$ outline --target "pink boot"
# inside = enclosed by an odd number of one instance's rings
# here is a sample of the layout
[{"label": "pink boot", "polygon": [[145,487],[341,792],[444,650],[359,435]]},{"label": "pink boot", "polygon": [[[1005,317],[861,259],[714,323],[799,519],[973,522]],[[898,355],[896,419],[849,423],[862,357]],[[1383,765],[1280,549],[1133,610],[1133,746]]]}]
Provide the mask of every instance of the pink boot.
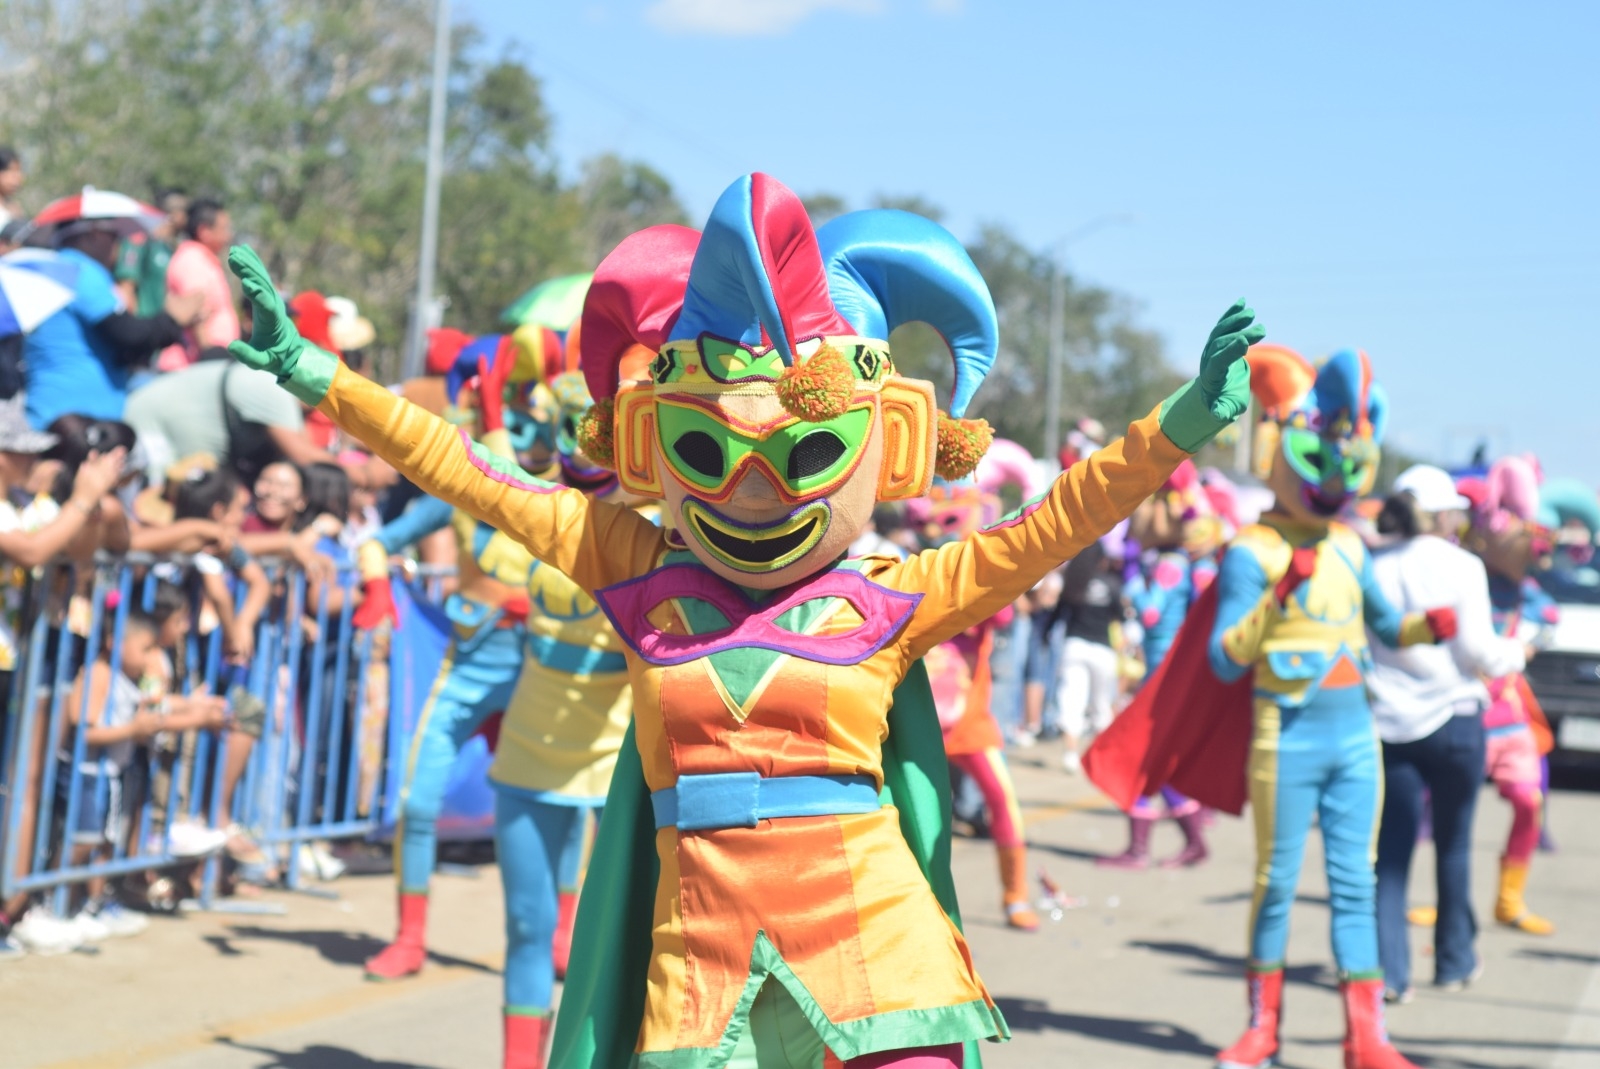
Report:
[{"label": "pink boot", "polygon": [[1096,864],[1103,867],[1134,869],[1146,868],[1150,865],[1149,842],[1154,820],[1148,817],[1129,816],[1130,843],[1122,855],[1097,858]]}]

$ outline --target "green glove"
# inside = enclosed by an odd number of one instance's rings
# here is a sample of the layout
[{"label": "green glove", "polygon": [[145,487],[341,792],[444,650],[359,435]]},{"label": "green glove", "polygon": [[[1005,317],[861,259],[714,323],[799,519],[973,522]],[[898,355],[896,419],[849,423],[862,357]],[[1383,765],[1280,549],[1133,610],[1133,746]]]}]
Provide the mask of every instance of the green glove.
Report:
[{"label": "green glove", "polygon": [[244,366],[273,373],[285,389],[307,405],[316,406],[327,394],[338,366],[338,358],[305,341],[299,334],[263,263],[254,251],[247,246],[237,245],[230,250],[228,261],[253,309],[253,325],[250,342],[238,341],[229,344],[229,352]]},{"label": "green glove", "polygon": [[1248,348],[1265,337],[1265,329],[1254,323],[1254,314],[1242,298],[1224,314],[1212,330],[1202,354],[1199,374],[1163,402],[1158,417],[1163,432],[1185,452],[1195,453],[1248,408],[1250,397],[1250,370],[1244,357]]}]

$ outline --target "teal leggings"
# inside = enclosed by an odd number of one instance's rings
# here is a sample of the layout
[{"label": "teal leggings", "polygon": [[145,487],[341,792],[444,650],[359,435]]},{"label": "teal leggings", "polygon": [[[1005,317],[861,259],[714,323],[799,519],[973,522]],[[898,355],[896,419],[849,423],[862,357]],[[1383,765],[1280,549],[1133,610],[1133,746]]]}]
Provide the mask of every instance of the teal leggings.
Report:
[{"label": "teal leggings", "polygon": [[[504,1005],[507,1013],[528,1015],[547,1012],[551,1004],[554,979],[552,944],[558,917],[558,894],[577,888],[590,806],[546,802],[540,795],[496,784],[495,841],[504,894],[507,945],[504,975]],[[595,806],[593,810],[598,818],[603,807]]]},{"label": "teal leggings", "polygon": [[1304,708],[1286,708],[1258,698],[1250,767],[1250,795],[1257,835],[1257,868],[1249,950],[1254,965],[1271,966],[1284,962],[1290,913],[1313,818],[1319,823],[1323,839],[1330,899],[1332,945],[1340,973],[1358,979],[1380,975],[1375,916],[1374,852],[1382,792],[1380,749],[1363,686],[1318,692]]}]

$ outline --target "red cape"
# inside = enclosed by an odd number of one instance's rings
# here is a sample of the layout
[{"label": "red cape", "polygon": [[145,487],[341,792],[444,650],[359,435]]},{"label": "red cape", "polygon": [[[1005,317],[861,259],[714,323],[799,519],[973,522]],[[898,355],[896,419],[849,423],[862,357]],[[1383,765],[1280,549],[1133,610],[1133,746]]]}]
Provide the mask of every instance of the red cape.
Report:
[{"label": "red cape", "polygon": [[1137,800],[1168,785],[1207,806],[1239,815],[1247,799],[1246,767],[1253,724],[1252,696],[1253,670],[1232,684],[1221,681],[1209,666],[1208,649],[1219,603],[1218,584],[1211,584],[1193,606],[1163,662],[1145,682],[1131,704],[1096,739],[1082,760],[1090,779],[1126,812]]}]

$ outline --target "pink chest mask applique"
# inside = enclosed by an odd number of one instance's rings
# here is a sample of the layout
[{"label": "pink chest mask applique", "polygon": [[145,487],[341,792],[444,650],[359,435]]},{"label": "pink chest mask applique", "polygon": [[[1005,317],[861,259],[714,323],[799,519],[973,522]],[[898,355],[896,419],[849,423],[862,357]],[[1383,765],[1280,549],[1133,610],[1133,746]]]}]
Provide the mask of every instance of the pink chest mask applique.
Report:
[{"label": "pink chest mask applique", "polygon": [[[921,595],[890,590],[851,570],[835,569],[776,592],[766,603],[755,603],[748,595],[697,564],[674,564],[596,592],[596,599],[621,638],[641,659],[655,666],[677,665],[738,648],[757,648],[829,665],[857,665],[891,642],[921,600]],[[846,632],[821,635],[799,634],[779,626],[776,621],[788,611],[807,602],[829,598],[843,599],[862,617],[862,623]],[[714,607],[730,622],[725,628],[699,635],[668,634],[649,622],[648,615],[665,602],[682,598],[696,599]]]}]

